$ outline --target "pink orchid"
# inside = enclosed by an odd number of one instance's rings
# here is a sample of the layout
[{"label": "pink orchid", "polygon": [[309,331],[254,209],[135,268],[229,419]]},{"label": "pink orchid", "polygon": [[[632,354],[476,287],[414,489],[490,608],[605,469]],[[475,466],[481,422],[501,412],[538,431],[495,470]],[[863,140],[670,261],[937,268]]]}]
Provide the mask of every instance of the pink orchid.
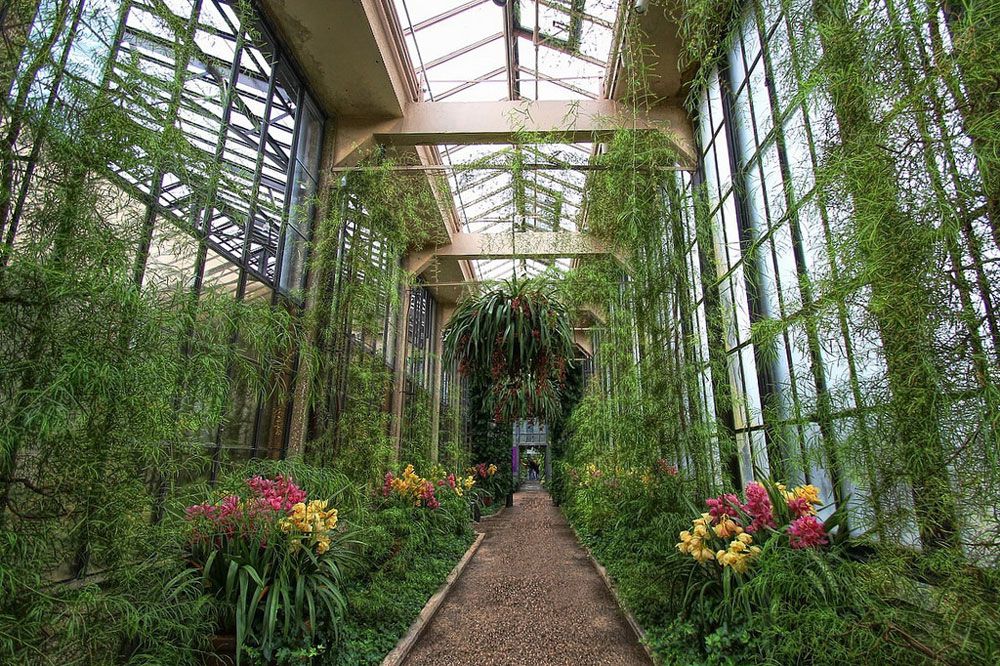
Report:
[{"label": "pink orchid", "polygon": [[814,515],[806,515],[798,518],[789,525],[788,531],[790,546],[795,549],[799,549],[822,546],[828,544],[828,539],[822,523]]}]

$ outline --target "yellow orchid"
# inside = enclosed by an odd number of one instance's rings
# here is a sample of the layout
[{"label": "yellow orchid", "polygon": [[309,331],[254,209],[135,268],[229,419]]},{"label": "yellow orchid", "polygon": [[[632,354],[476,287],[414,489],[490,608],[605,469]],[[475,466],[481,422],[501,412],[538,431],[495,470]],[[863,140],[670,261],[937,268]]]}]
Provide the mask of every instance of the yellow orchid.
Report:
[{"label": "yellow orchid", "polygon": [[797,486],[793,491],[794,497],[804,499],[809,503],[813,505],[817,505],[821,504],[821,500],[819,496],[819,489],[815,486],[810,484]]},{"label": "yellow orchid", "polygon": [[731,542],[726,550],[719,550],[716,554],[716,558],[720,565],[724,567],[730,567],[738,573],[744,573],[748,568],[752,558],[762,551],[758,546],[751,545],[753,540],[751,535],[745,532],[740,534]]},{"label": "yellow orchid", "polygon": [[[293,505],[288,516],[279,521],[279,526],[281,530],[287,533],[293,532],[311,536],[318,554],[322,554],[328,551],[330,546],[329,533],[335,529],[338,522],[338,509],[328,509],[328,500],[313,500],[306,504],[301,502]],[[302,545],[302,538],[295,538],[291,541],[293,550]]]},{"label": "yellow orchid", "polygon": [[712,528],[716,536],[720,538],[726,539],[743,533],[743,528],[730,517],[726,515],[722,515],[719,523]]},{"label": "yellow orchid", "polygon": [[715,555],[711,549],[705,543],[705,539],[710,536],[709,528],[711,521],[711,516],[706,513],[700,518],[694,520],[691,530],[682,531],[679,536],[681,541],[675,545],[679,551],[685,554],[690,554],[697,562],[702,563],[714,559]]}]

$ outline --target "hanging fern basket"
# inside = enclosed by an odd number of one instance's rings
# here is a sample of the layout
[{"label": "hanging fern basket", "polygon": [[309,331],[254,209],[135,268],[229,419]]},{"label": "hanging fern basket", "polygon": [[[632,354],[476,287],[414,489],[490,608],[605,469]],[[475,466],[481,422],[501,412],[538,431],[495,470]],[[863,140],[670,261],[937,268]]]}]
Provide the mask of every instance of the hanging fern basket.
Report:
[{"label": "hanging fern basket", "polygon": [[445,349],[447,357],[458,362],[460,374],[489,385],[488,400],[494,422],[501,423],[524,418],[544,420],[555,417],[561,410],[561,397],[565,386],[566,374],[573,357],[572,329],[568,309],[556,298],[554,285],[547,280],[514,280],[504,282],[484,293],[468,298],[460,303],[445,332]]}]

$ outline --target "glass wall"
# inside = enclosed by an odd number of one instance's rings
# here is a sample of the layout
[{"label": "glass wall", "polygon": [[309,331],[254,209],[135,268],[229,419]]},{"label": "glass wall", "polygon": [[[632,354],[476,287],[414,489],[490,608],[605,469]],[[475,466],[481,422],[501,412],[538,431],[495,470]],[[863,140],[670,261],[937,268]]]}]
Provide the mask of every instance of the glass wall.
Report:
[{"label": "glass wall", "polygon": [[[862,529],[881,511],[912,508],[912,489],[884,452],[897,450],[887,438],[891,392],[883,335],[876,316],[872,280],[858,254],[854,202],[839,180],[837,147],[843,142],[838,117],[823,81],[824,49],[814,21],[802,20],[810,5],[767,0],[748,4],[733,30],[724,57],[708,71],[696,100],[697,173],[678,176],[677,187],[687,193],[679,227],[664,229],[664,246],[685,254],[688,297],[660,305],[665,329],[677,334],[665,342],[675,355],[687,355],[698,381],[689,384],[687,405],[734,438],[737,474],[730,480],[741,485],[761,474],[818,485],[825,503],[853,502],[853,528]],[[936,248],[929,275],[945,277],[929,286],[934,345],[947,403],[942,406],[942,439],[950,460],[960,460],[989,441],[989,435],[976,429],[986,414],[997,370],[981,360],[995,357],[996,262],[1000,249],[993,240],[973,152],[962,125],[960,89],[943,87],[930,67],[948,65],[947,15],[937,10],[903,10],[887,1],[858,16],[874,46],[894,49],[901,62],[924,63],[901,72],[875,73],[870,112],[886,136],[885,150],[892,152],[899,172],[884,175],[899,182],[898,208],[931,232]],[[985,476],[966,475],[959,464],[949,470],[955,483],[974,488]],[[714,353],[722,362],[718,367],[709,363]],[[975,454],[966,463],[978,469]]]},{"label": "glass wall", "polygon": [[[42,1],[32,26],[32,40],[52,43],[46,60],[22,63],[12,96],[22,93],[16,86],[24,84],[25,108],[34,113],[71,115],[98,94],[125,109],[131,127],[128,163],[110,165],[118,180],[108,187],[114,197],[132,197],[107,224],[141,228],[135,255],[136,277],[143,285],[161,290],[182,289],[197,297],[224,295],[240,301],[260,301],[298,313],[303,303],[308,251],[318,180],[325,119],[272,32],[250,4],[226,0],[94,0],[71,2]],[[214,459],[213,476],[223,458],[284,455],[295,366],[292,358],[270,384],[281,389],[256,393],[235,380],[223,425],[216,432],[200,434]],[[24,162],[33,164],[16,175],[15,184],[28,202],[33,188],[45,189],[37,174],[39,144],[24,144]],[[31,233],[12,224],[4,241],[13,245],[17,233]],[[233,350],[240,349],[239,331],[232,332]]]},{"label": "glass wall", "polygon": [[149,155],[149,170],[122,172],[122,176],[154,204],[154,212],[195,232],[217,254],[239,267],[236,289],[238,296],[246,292],[248,280],[255,280],[288,295],[304,286],[306,252],[317,182],[324,120],[287,56],[282,52],[267,26],[240,4],[223,0],[171,0],[165,3],[131,0],[124,14],[109,85],[113,91],[129,85],[138,70],[146,84],[162,89],[161,96],[127,101],[134,119],[152,129],[179,131],[204,160],[172,165],[169,156]]}]

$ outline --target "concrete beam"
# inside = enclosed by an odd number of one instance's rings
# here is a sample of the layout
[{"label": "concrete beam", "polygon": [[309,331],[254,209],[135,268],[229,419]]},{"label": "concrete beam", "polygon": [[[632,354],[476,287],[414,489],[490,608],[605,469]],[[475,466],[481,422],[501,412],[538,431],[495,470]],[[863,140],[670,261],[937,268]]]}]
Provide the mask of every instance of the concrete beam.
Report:
[{"label": "concrete beam", "polygon": [[410,102],[419,99],[420,91],[418,80],[406,56],[405,41],[390,0],[261,0],[254,5],[260,7],[294,57],[322,109],[336,117],[398,118]]},{"label": "concrete beam", "polygon": [[375,145],[405,146],[443,144],[499,144],[516,142],[524,139],[525,134],[537,133],[553,137],[553,141],[565,143],[599,141],[622,127],[667,133],[679,154],[682,167],[696,164],[692,126],[686,111],[678,105],[658,106],[637,115],[615,100],[578,100],[572,101],[425,102],[415,102],[407,105],[402,118],[384,121],[345,117],[340,119],[337,153],[338,166],[352,166]]},{"label": "concrete beam", "polygon": [[573,329],[573,335],[574,343],[580,347],[589,357],[593,357],[593,348],[591,336],[590,336],[588,331]]},{"label": "concrete beam", "polygon": [[406,342],[412,289],[411,285],[405,285],[401,291],[400,310],[397,314],[397,320],[395,348],[395,369],[393,377],[393,392],[391,405],[392,409],[390,425],[390,438],[394,446],[394,461],[399,463],[402,441],[402,429],[405,403],[406,355]]},{"label": "concrete beam", "polygon": [[591,235],[578,232],[522,232],[514,234],[504,233],[459,233],[452,236],[451,243],[410,253],[406,258],[405,269],[419,276],[436,259],[446,258],[458,260],[501,258],[515,258],[567,257],[610,254],[610,250]]}]

